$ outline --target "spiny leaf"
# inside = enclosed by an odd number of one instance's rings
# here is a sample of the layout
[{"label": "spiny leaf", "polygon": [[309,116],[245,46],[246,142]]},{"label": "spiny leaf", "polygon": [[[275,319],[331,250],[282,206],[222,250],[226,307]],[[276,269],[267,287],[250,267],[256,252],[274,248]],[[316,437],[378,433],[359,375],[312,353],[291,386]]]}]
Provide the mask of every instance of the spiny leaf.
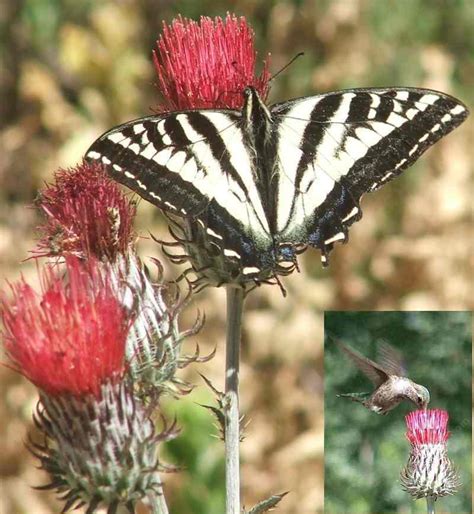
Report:
[{"label": "spiny leaf", "polygon": [[288,491],[286,492],[274,495],[260,502],[256,505],[250,510],[245,512],[244,514],[261,514],[267,512],[274,509],[283,498],[285,496],[288,494]]}]

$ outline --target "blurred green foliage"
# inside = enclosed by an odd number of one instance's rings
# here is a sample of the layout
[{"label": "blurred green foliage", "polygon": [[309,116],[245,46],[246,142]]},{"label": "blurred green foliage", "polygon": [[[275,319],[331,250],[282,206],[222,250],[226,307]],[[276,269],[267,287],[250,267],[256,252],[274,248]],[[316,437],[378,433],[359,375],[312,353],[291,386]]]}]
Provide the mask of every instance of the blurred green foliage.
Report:
[{"label": "blurred green foliage", "polygon": [[404,436],[406,430],[404,416],[415,407],[405,401],[384,417],[371,412],[359,404],[336,396],[340,393],[373,391],[372,384],[329,338],[339,339],[375,361],[377,343],[384,340],[403,353],[409,377],[428,388],[431,394],[430,408],[445,408],[450,414],[449,427],[451,437],[448,444],[449,454],[459,472],[463,484],[457,495],[439,500],[436,512],[471,513],[471,386],[472,382],[471,359],[471,312],[400,312],[358,313],[328,312],[325,318],[325,514],[380,514],[400,512],[426,512],[425,501],[415,501],[400,487],[399,474],[408,459],[409,445]]},{"label": "blurred green foliage", "polygon": [[179,471],[179,489],[170,491],[166,485],[167,481],[167,475],[163,475],[165,486],[165,496],[171,513],[191,513],[222,514],[225,510],[225,490],[224,473],[225,465],[224,460],[223,447],[218,438],[217,428],[213,426],[215,420],[212,414],[203,405],[215,406],[215,399],[203,388],[199,388],[190,395],[178,402],[168,400],[166,410],[169,418],[176,417],[180,431],[179,436],[165,445],[164,457],[165,463],[172,463]]}]

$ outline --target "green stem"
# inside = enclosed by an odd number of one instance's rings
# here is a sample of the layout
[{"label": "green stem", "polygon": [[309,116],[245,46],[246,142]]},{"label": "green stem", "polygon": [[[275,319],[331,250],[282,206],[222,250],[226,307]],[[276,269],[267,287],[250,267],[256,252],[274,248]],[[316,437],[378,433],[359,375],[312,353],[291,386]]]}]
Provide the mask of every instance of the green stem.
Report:
[{"label": "green stem", "polygon": [[162,494],[157,496],[156,498],[156,502],[152,505],[152,514],[167,514],[169,513],[167,505],[165,499],[163,492]]},{"label": "green stem", "polygon": [[239,453],[240,434],[239,393],[239,374],[241,327],[244,293],[243,289],[228,286],[226,291],[227,295],[227,320],[226,343],[226,368],[225,391],[226,406],[225,419],[225,450],[226,472],[226,514],[240,514],[240,476]]},{"label": "green stem", "polygon": [[150,514],[169,514],[169,513],[162,487],[160,487],[161,494],[150,494],[147,498],[147,505],[149,509]]},{"label": "green stem", "polygon": [[427,514],[435,514],[435,501],[434,497],[430,496],[427,496],[426,500],[427,502]]}]

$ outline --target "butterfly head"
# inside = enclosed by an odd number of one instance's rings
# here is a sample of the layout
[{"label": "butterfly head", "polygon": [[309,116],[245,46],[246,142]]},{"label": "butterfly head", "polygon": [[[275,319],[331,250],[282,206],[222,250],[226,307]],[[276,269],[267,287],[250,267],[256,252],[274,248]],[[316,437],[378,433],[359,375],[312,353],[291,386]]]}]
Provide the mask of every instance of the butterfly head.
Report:
[{"label": "butterfly head", "polygon": [[243,91],[244,101],[243,112],[244,118],[249,126],[256,125],[260,125],[259,121],[266,120],[267,123],[271,122],[271,114],[255,87],[251,86],[247,86]]},{"label": "butterfly head", "polygon": [[277,252],[277,261],[289,261],[294,262],[296,259],[296,254],[294,246],[295,245],[289,244],[284,243],[279,245]]},{"label": "butterfly head", "polygon": [[248,86],[244,88],[243,93],[244,98],[248,101],[250,101],[254,96],[258,95],[257,91],[256,90],[253,86]]}]

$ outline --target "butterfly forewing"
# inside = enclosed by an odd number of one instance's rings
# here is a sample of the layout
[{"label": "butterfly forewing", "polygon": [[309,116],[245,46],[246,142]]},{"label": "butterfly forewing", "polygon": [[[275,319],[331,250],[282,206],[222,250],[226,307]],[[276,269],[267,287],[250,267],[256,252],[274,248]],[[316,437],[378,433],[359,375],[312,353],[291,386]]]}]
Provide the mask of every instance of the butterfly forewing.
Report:
[{"label": "butterfly forewing", "polygon": [[467,115],[467,109],[456,100],[446,95],[427,89],[389,89],[349,90],[319,96],[299,99],[274,106],[271,111],[277,125],[278,153],[280,193],[277,212],[277,224],[281,241],[305,242],[320,248],[325,253],[334,242],[346,240],[348,227],[361,216],[359,201],[362,194],[376,189],[400,173],[414,162],[427,148],[462,122]]},{"label": "butterfly forewing", "polygon": [[273,244],[267,220],[257,188],[251,155],[244,144],[242,131],[239,124],[241,112],[203,110],[166,114],[139,119],[122,125],[106,133],[94,143],[87,153],[86,158],[100,161],[110,167],[110,173],[114,178],[169,214],[185,217],[201,223],[210,238],[225,250],[227,256],[240,259],[243,266],[262,266],[261,258],[265,259]]}]

